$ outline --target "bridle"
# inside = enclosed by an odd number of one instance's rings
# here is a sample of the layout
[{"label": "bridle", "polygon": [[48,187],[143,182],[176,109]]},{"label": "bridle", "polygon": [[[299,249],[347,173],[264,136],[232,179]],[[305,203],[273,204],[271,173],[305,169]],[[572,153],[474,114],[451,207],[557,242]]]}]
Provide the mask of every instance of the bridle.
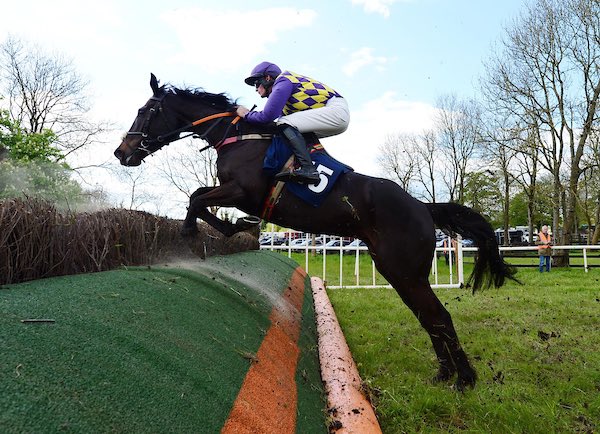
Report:
[{"label": "bridle", "polygon": [[[163,110],[162,102],[167,94],[165,93],[158,97],[154,96],[149,99],[155,103],[148,109],[141,127],[139,131],[129,131],[125,134],[125,138],[129,136],[141,136],[142,138],[140,145],[134,149],[127,142],[126,145],[134,154],[137,151],[146,153],[148,156],[168,144],[191,136],[205,140],[212,131],[227,117],[235,117],[228,126],[222,139],[218,142],[210,144],[199,150],[201,152],[212,147],[217,148],[226,141],[228,135],[232,127],[236,125],[241,118],[234,112],[221,112],[206,116],[187,124],[180,128],[172,128]],[[157,113],[161,113],[164,124],[168,127],[169,132],[156,137],[149,137],[148,131],[153,120]],[[214,121],[201,135],[191,131],[188,135],[180,136],[180,133],[188,131],[202,124],[210,121]]]}]

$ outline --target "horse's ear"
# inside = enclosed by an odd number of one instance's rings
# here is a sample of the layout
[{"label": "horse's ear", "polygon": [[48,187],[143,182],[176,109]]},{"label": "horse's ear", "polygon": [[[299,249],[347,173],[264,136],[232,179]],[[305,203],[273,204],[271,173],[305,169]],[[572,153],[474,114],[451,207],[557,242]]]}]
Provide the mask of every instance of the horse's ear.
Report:
[{"label": "horse's ear", "polygon": [[151,75],[150,85],[153,91],[153,94],[156,96],[158,94],[159,88],[158,81],[156,77],[152,72]]}]

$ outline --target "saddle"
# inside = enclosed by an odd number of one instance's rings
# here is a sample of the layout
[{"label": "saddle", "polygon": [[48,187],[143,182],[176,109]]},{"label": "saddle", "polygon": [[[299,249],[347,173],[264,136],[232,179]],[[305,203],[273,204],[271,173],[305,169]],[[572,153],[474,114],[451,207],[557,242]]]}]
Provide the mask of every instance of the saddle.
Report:
[{"label": "saddle", "polygon": [[[327,153],[315,134],[312,133],[308,134],[303,134],[307,143],[312,161],[320,175],[321,179],[319,183],[314,185],[310,185],[291,183],[286,183],[285,188],[296,196],[315,207],[319,207],[335,184],[340,175],[354,170],[351,167],[340,162]],[[293,165],[293,154],[290,148],[286,143],[284,138],[275,134],[265,156],[263,164],[263,169],[270,177],[274,177],[287,164]]]}]

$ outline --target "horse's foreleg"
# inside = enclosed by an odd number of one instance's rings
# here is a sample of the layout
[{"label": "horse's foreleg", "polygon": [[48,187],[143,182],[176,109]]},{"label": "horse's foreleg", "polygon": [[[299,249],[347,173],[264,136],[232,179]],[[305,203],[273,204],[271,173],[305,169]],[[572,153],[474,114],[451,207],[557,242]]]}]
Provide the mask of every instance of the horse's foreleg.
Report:
[{"label": "horse's foreleg", "polygon": [[217,188],[215,185],[211,187],[202,187],[198,188],[195,192],[191,194],[189,201],[189,207],[188,205],[186,216],[183,223],[181,231],[182,236],[186,237],[190,236],[194,236],[198,231],[196,223],[197,215],[192,211],[189,210],[193,209],[193,203],[196,198]]},{"label": "horse's foreleg", "polygon": [[216,186],[212,186],[208,187],[202,187],[198,188],[195,192],[191,194],[190,199],[190,205],[194,199],[199,196],[208,193],[216,188],[219,188]]},{"label": "horse's foreleg", "polygon": [[223,234],[229,236],[254,226],[256,223],[243,221],[239,221],[234,224],[220,219],[211,213],[207,208],[213,206],[236,207],[244,197],[244,192],[235,182],[231,182],[215,187],[202,187],[195,191],[190,198],[190,204],[182,229],[182,236],[189,236],[197,233],[196,219],[200,218]]}]

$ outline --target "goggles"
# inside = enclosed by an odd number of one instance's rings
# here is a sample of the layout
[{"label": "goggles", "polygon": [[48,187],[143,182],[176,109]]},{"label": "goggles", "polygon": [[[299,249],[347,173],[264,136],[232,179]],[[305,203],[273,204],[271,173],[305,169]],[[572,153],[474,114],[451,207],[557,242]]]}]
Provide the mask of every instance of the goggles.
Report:
[{"label": "goggles", "polygon": [[255,89],[258,89],[261,84],[264,87],[262,88],[268,89],[273,85],[274,81],[272,80],[268,80],[264,77],[260,77],[259,79],[258,77],[254,83]]}]

